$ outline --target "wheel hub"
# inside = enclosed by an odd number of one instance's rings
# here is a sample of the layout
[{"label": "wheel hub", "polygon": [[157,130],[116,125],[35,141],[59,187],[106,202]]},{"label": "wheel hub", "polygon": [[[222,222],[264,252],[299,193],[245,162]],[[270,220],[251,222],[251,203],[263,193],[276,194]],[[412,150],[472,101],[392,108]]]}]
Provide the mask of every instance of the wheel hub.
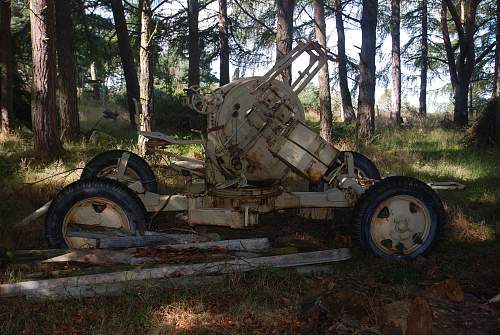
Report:
[{"label": "wheel hub", "polygon": [[77,237],[69,237],[68,234],[71,231],[104,231],[114,229],[129,231],[131,230],[131,226],[125,213],[117,204],[106,198],[94,197],[79,201],[73,205],[64,218],[63,227],[63,237],[68,247],[73,249],[86,248],[92,248],[96,246],[96,241],[93,239]]},{"label": "wheel hub", "polygon": [[419,248],[429,236],[431,224],[431,219],[429,211],[423,202],[413,196],[399,195],[387,199],[378,206],[372,219],[370,232],[375,245],[385,253],[390,254],[400,254],[407,255],[413,252]]},{"label": "wheel hub", "polygon": [[399,233],[403,233],[409,231],[408,222],[406,219],[396,219],[395,222],[395,230]]}]

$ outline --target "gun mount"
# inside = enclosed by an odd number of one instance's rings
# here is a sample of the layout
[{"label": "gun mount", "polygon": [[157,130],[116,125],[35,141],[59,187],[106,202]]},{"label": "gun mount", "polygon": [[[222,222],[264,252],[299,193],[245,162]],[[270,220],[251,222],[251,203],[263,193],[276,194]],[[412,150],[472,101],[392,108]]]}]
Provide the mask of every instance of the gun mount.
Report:
[{"label": "gun mount", "polygon": [[[195,88],[190,89],[189,103],[193,109],[207,117],[207,128],[201,132],[201,140],[182,141],[158,132],[138,132],[148,138],[150,148],[199,143],[204,148],[204,160],[175,155],[169,166],[190,179],[186,191],[173,194],[159,195],[154,172],[144,159],[127,151],[113,151],[101,154],[87,164],[80,180],[64,189],[51,204],[47,217],[47,235],[51,246],[77,248],[97,246],[89,230],[96,228],[118,231],[123,234],[140,234],[145,225],[145,211],[156,214],[161,211],[183,212],[187,223],[244,228],[257,225],[261,214],[283,209],[326,209],[354,207],[353,221],[362,247],[386,258],[412,258],[428,251],[438,236],[445,219],[443,205],[432,189],[416,179],[404,177],[392,177],[381,179],[378,169],[368,158],[356,152],[341,152],[306,125],[303,108],[298,95],[329,59],[334,60],[334,56],[315,42],[300,43],[263,76],[239,79],[206,94]],[[305,53],[310,59],[291,86],[278,80],[280,73]],[[287,189],[286,178],[291,169],[307,179],[311,186],[309,192],[292,192]]]}]

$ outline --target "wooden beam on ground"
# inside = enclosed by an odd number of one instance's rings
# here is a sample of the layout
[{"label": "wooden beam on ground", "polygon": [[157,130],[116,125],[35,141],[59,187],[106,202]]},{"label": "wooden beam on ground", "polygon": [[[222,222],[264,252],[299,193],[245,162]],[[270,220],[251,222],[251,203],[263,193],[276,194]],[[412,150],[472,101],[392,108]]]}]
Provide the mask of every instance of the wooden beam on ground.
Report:
[{"label": "wooden beam on ground", "polygon": [[331,250],[319,251],[285,255],[250,258],[245,258],[233,260],[187,265],[170,265],[145,269],[137,269],[125,271],[61,278],[36,281],[28,281],[10,284],[6,284],[0,285],[0,297],[35,295],[49,289],[54,289],[63,287],[68,288],[75,288],[88,285],[93,286],[103,284],[121,283],[129,281],[156,279],[173,277],[192,276],[229,273],[236,272],[243,272],[266,268],[279,267],[283,268],[340,261],[352,258],[348,249],[335,249]]},{"label": "wooden beam on ground", "polygon": [[[95,264],[141,264],[150,261],[157,261],[156,257],[136,257],[137,248],[129,248],[131,249],[119,250],[97,249],[88,249],[72,250],[62,255],[58,255],[42,262],[79,262]],[[197,249],[204,250],[217,248],[226,251],[265,251],[270,249],[271,245],[267,238],[257,238],[255,239],[250,239],[230,240],[177,244],[165,246],[158,246],[153,248],[161,250],[166,249],[182,250],[191,249]]]},{"label": "wooden beam on ground", "polygon": [[488,302],[491,303],[495,303],[500,302],[500,293],[498,294],[494,297],[489,300]]},{"label": "wooden beam on ground", "polygon": [[151,232],[147,232],[143,235],[125,235],[120,232],[115,233],[111,231],[100,232],[92,231],[70,231],[66,233],[68,237],[74,237],[91,239],[95,239],[97,248],[105,249],[116,248],[127,248],[149,246],[169,244],[191,243],[196,242],[206,241],[209,239],[203,235],[187,234],[170,234]]},{"label": "wooden beam on ground", "polygon": [[12,226],[16,229],[24,228],[40,217],[47,213],[51,203],[51,201],[50,201],[46,203],[41,207],[36,210],[31,214],[25,218],[21,221]]},{"label": "wooden beam on ground", "polygon": [[46,259],[51,257],[55,257],[63,254],[67,252],[67,250],[63,249],[41,249],[39,250],[15,250],[14,252],[14,256],[18,259],[22,259],[26,258],[31,259]]},{"label": "wooden beam on ground", "polygon": [[26,298],[31,301],[40,301],[49,299],[54,300],[73,299],[77,299],[100,296],[117,296],[125,292],[154,289],[167,289],[189,287],[202,287],[221,283],[224,279],[224,275],[218,275],[214,276],[183,277],[175,278],[168,278],[155,280],[135,281],[94,285],[89,285],[74,287],[59,287],[51,289],[47,289],[39,290],[35,292],[26,294]]}]

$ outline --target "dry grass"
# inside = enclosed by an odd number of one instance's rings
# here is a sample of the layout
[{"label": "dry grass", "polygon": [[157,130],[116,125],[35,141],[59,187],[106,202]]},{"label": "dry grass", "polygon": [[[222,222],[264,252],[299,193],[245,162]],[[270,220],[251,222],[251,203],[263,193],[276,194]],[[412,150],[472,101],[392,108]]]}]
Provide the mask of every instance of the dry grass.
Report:
[{"label": "dry grass", "polygon": [[449,239],[464,242],[482,242],[494,240],[495,238],[494,226],[486,224],[485,220],[478,222],[465,215],[461,209],[457,207],[447,208],[448,220],[447,231]]}]

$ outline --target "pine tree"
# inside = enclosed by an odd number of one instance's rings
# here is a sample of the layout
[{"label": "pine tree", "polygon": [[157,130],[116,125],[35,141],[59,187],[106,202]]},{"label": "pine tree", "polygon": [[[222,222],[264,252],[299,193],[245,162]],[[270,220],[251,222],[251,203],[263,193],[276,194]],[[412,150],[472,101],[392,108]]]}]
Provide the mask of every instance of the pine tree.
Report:
[{"label": "pine tree", "polygon": [[[328,62],[320,70],[318,75],[319,87],[320,113],[320,133],[323,138],[328,141],[332,141],[332,131],[333,123],[329,77]],[[326,48],[326,32],[325,13],[324,0],[313,0],[314,18],[314,23],[316,38],[320,45]]]},{"label": "pine tree", "polygon": [[375,74],[376,70],[375,64],[376,42],[377,13],[378,9],[378,0],[362,0],[363,5],[361,21],[362,41],[360,56],[360,70],[359,89],[358,104],[357,133],[359,138],[366,139],[372,136],[375,128],[374,118],[375,116],[375,92],[376,78]]},{"label": "pine tree", "polygon": [[56,119],[56,59],[55,36],[55,9],[53,0],[30,0],[30,15],[31,29],[33,73],[32,96],[31,106],[32,112],[32,121],[34,136],[34,147],[35,151],[42,159],[55,158],[62,150]]},{"label": "pine tree", "polygon": [[[293,38],[293,16],[295,5],[295,0],[277,0],[277,14],[276,37],[276,61],[278,61],[292,50]],[[292,81],[292,71],[291,65],[282,71],[281,76],[282,81],[291,85]]]},{"label": "pine tree", "polygon": [[120,57],[124,74],[127,94],[127,101],[129,113],[130,124],[135,127],[136,126],[135,115],[135,106],[134,99],[139,103],[139,85],[135,63],[129,38],[122,0],[109,0],[112,9],[119,50]]},{"label": "pine tree", "polygon": [[[139,130],[144,131],[152,131],[153,102],[153,73],[151,49],[152,37],[151,23],[152,19],[151,0],[142,0],[141,21],[141,27],[140,50],[139,54],[140,62],[140,90],[141,112],[139,118]],[[147,139],[143,136],[139,136],[139,150],[142,154],[146,154],[146,145]]]},{"label": "pine tree", "polygon": [[13,114],[13,67],[12,54],[11,31],[11,0],[1,0],[0,3],[0,79],[0,131],[4,133],[9,132],[12,125],[11,118]]},{"label": "pine tree", "polygon": [[60,127],[63,138],[73,140],[79,135],[80,128],[77,99],[76,74],[76,69],[74,57],[74,30],[72,16],[72,0],[55,0],[56,24],[56,42],[58,70],[58,88]]}]

